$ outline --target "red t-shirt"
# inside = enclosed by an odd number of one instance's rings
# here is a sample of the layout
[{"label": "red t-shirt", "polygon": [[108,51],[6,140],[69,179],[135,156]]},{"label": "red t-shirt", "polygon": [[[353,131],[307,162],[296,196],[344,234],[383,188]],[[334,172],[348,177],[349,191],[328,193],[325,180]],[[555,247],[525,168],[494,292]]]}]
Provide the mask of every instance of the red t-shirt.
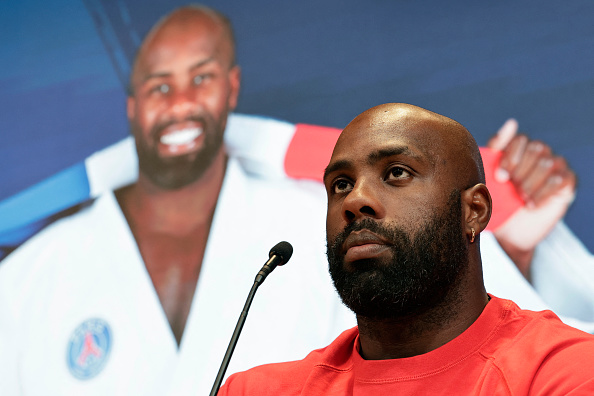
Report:
[{"label": "red t-shirt", "polygon": [[356,327],[344,332],[329,346],[312,352],[301,361],[265,365],[230,376],[218,395],[371,395],[375,396],[386,395],[594,395],[594,336],[565,325],[551,311],[535,312],[522,310],[511,301],[493,297],[475,323],[463,333],[447,344],[426,354],[408,358],[384,360],[363,360],[358,351],[358,331]]}]

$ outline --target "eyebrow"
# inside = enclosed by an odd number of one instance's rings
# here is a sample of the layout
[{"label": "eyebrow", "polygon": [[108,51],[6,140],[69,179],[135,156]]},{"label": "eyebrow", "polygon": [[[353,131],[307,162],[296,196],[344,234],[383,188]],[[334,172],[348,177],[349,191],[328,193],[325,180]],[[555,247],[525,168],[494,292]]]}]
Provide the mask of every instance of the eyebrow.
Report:
[{"label": "eyebrow", "polygon": [[[151,73],[144,77],[142,83],[145,83],[151,79],[158,78],[162,78],[171,76],[171,73],[167,72],[158,72],[156,73]],[[188,69],[191,71],[201,67],[208,63],[212,62],[216,58],[212,57],[209,57],[194,64]]]},{"label": "eyebrow", "polygon": [[404,154],[420,161],[421,157],[410,150],[408,146],[397,146],[395,147],[387,148],[378,150],[369,154],[367,160],[367,164],[372,165],[387,157],[395,156]]},{"label": "eyebrow", "polygon": [[[385,158],[405,154],[417,160],[423,159],[421,157],[410,150],[408,146],[395,146],[397,147],[386,148],[375,151],[369,154],[366,161],[368,165],[373,165]],[[324,172],[324,181],[329,174],[339,170],[349,170],[353,168],[352,162],[348,160],[339,160],[327,166]]]},{"label": "eyebrow", "polygon": [[340,160],[328,165],[325,169],[323,177],[323,180],[325,180],[329,174],[341,169],[351,169],[353,166],[351,162],[347,160]]}]

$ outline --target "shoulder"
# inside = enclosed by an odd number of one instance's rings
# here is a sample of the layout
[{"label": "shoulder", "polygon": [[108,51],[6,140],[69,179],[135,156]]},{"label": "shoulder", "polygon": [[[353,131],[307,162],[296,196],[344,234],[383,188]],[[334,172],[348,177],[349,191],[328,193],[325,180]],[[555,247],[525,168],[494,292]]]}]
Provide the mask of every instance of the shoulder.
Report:
[{"label": "shoulder", "polygon": [[545,344],[555,345],[559,342],[567,345],[567,340],[572,340],[594,345],[594,335],[582,331],[563,323],[559,317],[554,312],[547,310],[537,311],[522,309],[510,300],[498,299],[505,306],[506,312],[506,320],[504,324],[511,327],[516,327],[520,338],[526,338],[539,339]]},{"label": "shoulder", "polygon": [[518,349],[527,353],[523,356],[536,355],[540,365],[536,370],[533,382],[534,389],[542,389],[542,394],[550,394],[553,390],[562,394],[568,394],[576,389],[586,387],[594,395],[594,383],[592,379],[592,368],[594,368],[594,335],[589,334],[562,323],[558,317],[551,311],[544,311],[533,322],[524,335],[525,346]]},{"label": "shoulder", "polygon": [[324,186],[320,181],[308,179],[297,179],[286,177],[265,177],[249,173],[245,168],[241,168],[250,190],[253,194],[264,193],[271,193],[278,197],[282,197],[290,201],[294,201],[298,199],[305,199],[311,201],[322,202],[325,207],[326,194]]},{"label": "shoulder", "polygon": [[256,367],[247,371],[234,374],[228,378],[218,395],[249,395],[253,394],[266,395],[278,395],[282,394],[286,395],[299,394],[314,365],[306,359],[304,360],[289,362],[264,365]]},{"label": "shoulder", "polygon": [[525,380],[530,379],[532,389],[539,389],[546,394],[553,391],[565,394],[581,386],[593,386],[591,369],[594,365],[594,336],[564,324],[553,312],[547,310],[539,312],[519,309],[512,301],[501,300],[507,303],[507,312],[497,336],[498,340],[507,340],[500,344],[500,349],[496,354],[496,361],[509,378],[520,376]]},{"label": "shoulder", "polygon": [[[535,348],[547,351],[559,352],[576,344],[582,344],[586,348],[594,348],[594,335],[581,331],[562,322],[556,314],[549,310],[537,311],[522,309],[513,302],[509,300],[493,297],[494,301],[501,306],[500,314],[502,317],[498,331],[499,337],[504,337],[513,335],[515,342],[514,348],[524,345],[531,345],[530,348]],[[547,353],[547,356],[552,356]],[[594,354],[592,358],[594,361]]]},{"label": "shoulder", "polygon": [[227,169],[227,174],[219,200],[220,215],[225,211],[239,214],[238,220],[248,221],[254,232],[261,232],[264,228],[272,230],[280,237],[292,242],[304,241],[304,246],[298,250],[306,251],[312,250],[316,257],[324,258],[325,236],[326,201],[326,193],[322,184],[316,181],[285,178],[276,178],[262,177],[248,173],[236,160],[231,157]]},{"label": "shoulder", "polygon": [[56,221],[27,241],[0,263],[0,288],[14,288],[26,279],[43,277],[48,267],[54,267],[75,261],[74,257],[78,257],[77,252],[84,253],[87,248],[86,254],[91,254],[90,250],[94,241],[98,239],[95,233],[97,229],[96,225],[108,217],[113,208],[113,196],[102,197],[76,213]]},{"label": "shoulder", "polygon": [[351,370],[352,366],[351,357],[358,334],[358,330],[356,327],[345,331],[339,336],[327,347],[312,351],[304,359],[296,361],[263,365],[230,376],[221,390],[220,395],[249,395],[253,394],[266,395],[295,395],[300,394],[305,385],[314,378],[323,378],[323,372],[343,372]]}]

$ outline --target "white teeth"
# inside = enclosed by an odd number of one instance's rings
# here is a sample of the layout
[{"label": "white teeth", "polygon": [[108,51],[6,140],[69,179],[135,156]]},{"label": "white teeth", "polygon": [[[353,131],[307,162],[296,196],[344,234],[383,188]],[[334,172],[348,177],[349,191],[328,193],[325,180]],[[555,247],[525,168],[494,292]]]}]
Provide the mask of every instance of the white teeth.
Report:
[{"label": "white teeth", "polygon": [[187,144],[191,142],[196,138],[202,134],[202,128],[187,128],[170,133],[161,136],[160,141],[162,144],[171,145],[180,145]]}]

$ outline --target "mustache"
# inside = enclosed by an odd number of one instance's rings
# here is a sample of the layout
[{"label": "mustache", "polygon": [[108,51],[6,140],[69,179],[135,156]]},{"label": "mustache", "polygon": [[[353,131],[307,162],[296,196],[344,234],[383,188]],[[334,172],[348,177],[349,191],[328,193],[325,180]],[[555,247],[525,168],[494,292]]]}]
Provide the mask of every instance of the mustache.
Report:
[{"label": "mustache", "polygon": [[381,225],[377,222],[369,218],[366,218],[359,221],[348,224],[335,238],[333,242],[332,240],[331,246],[334,251],[338,251],[352,232],[360,231],[365,229],[372,232],[386,240],[392,240],[394,236],[393,235],[393,231]]},{"label": "mustache", "polygon": [[158,122],[151,128],[150,135],[153,139],[157,139],[163,130],[175,124],[186,122],[194,122],[199,123],[205,126],[209,118],[204,114],[193,114],[181,119],[173,118]]}]

